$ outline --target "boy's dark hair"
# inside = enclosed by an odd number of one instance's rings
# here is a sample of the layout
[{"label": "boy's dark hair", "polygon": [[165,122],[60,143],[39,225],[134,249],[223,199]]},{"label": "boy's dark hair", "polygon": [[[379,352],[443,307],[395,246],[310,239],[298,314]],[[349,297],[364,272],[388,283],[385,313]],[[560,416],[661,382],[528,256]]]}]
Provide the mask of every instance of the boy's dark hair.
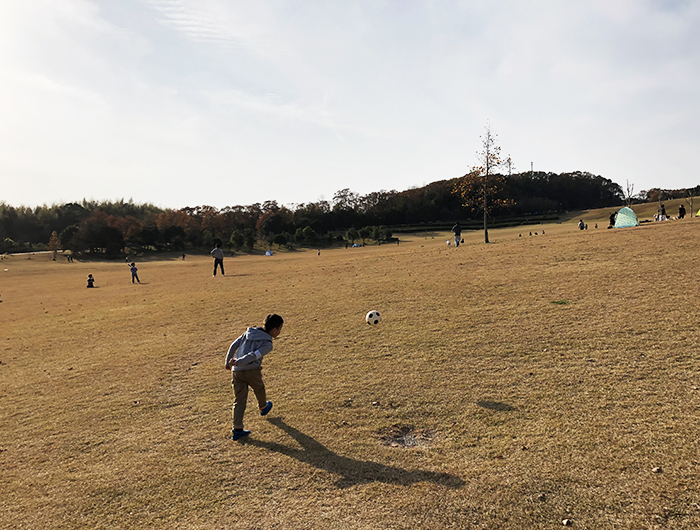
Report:
[{"label": "boy's dark hair", "polygon": [[265,331],[268,332],[283,325],[284,321],[280,315],[276,314],[270,314],[265,318],[264,327]]}]

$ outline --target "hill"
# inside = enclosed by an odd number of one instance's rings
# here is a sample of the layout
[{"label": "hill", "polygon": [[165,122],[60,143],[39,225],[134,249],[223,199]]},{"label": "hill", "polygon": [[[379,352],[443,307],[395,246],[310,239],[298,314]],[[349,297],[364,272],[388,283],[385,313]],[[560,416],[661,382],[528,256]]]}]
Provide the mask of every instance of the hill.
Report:
[{"label": "hill", "polygon": [[[450,179],[403,191],[380,191],[361,196],[348,189],[338,190],[332,200],[281,207],[275,200],[246,206],[232,206],[220,209],[209,206],[189,207],[175,210],[135,204],[131,201],[71,203],[34,208],[16,208],[0,203],[0,253],[44,250],[55,232],[60,247],[73,253],[117,257],[153,252],[210,249],[217,242],[232,249],[251,251],[286,246],[324,247],[370,239],[376,242],[391,240],[392,232],[449,228],[459,219],[466,229],[480,227],[480,212],[465,207],[454,192],[457,179]],[[531,224],[555,220],[568,212],[594,208],[622,206],[622,189],[609,179],[583,172],[558,174],[538,172],[515,174],[507,178],[501,194],[509,199],[508,204],[491,212],[491,226]],[[658,189],[643,193],[656,203],[661,196],[676,197],[675,201],[683,200],[688,190],[667,192]]]}]

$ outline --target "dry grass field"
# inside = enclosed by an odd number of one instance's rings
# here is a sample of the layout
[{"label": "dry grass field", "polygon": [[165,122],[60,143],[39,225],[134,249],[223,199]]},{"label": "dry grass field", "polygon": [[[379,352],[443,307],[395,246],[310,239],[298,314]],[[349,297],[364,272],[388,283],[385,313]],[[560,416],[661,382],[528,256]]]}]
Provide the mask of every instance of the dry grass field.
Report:
[{"label": "dry grass field", "polygon": [[[227,277],[211,278],[212,259],[194,256],[138,262],[141,285],[132,285],[125,263],[52,261],[46,256],[13,256],[0,263],[0,528],[336,529],[547,529],[561,527],[564,520],[581,529],[700,528],[700,373],[698,315],[700,304],[700,219],[674,221],[606,231],[608,211],[584,213],[589,231],[576,231],[577,216],[562,224],[491,231],[492,244],[484,245],[482,232],[469,233],[460,249],[446,247],[447,234],[406,236],[400,244],[343,249],[225,258]],[[261,419],[251,396],[245,422],[254,433],[245,443],[229,440],[232,392],[223,361],[229,343],[249,325],[258,325],[269,311],[281,313],[287,322],[263,368],[273,411]],[[379,309],[385,320],[374,328],[363,321],[367,310]],[[88,272],[95,276],[97,289],[85,289]]]}]

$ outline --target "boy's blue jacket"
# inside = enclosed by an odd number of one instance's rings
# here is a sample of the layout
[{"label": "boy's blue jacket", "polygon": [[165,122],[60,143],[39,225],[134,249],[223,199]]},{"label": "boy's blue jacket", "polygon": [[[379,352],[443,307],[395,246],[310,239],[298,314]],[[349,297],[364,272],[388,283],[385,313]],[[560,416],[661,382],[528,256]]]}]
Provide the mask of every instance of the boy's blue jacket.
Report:
[{"label": "boy's blue jacket", "polygon": [[273,350],[272,338],[263,328],[259,327],[256,328],[250,327],[230,345],[227,353],[225,363],[227,367],[235,358],[237,365],[232,367],[233,371],[249,370],[261,367],[262,363],[262,357]]}]

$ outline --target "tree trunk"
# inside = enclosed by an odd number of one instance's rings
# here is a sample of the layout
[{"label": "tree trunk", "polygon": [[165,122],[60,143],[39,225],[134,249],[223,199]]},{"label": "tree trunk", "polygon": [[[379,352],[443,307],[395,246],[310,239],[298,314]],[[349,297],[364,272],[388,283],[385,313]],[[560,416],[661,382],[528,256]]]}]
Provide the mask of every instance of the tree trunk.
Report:
[{"label": "tree trunk", "polygon": [[485,243],[489,243],[487,223],[487,203],[486,182],[486,178],[488,177],[485,177],[484,186],[484,194],[483,198],[484,212],[484,229]]}]

